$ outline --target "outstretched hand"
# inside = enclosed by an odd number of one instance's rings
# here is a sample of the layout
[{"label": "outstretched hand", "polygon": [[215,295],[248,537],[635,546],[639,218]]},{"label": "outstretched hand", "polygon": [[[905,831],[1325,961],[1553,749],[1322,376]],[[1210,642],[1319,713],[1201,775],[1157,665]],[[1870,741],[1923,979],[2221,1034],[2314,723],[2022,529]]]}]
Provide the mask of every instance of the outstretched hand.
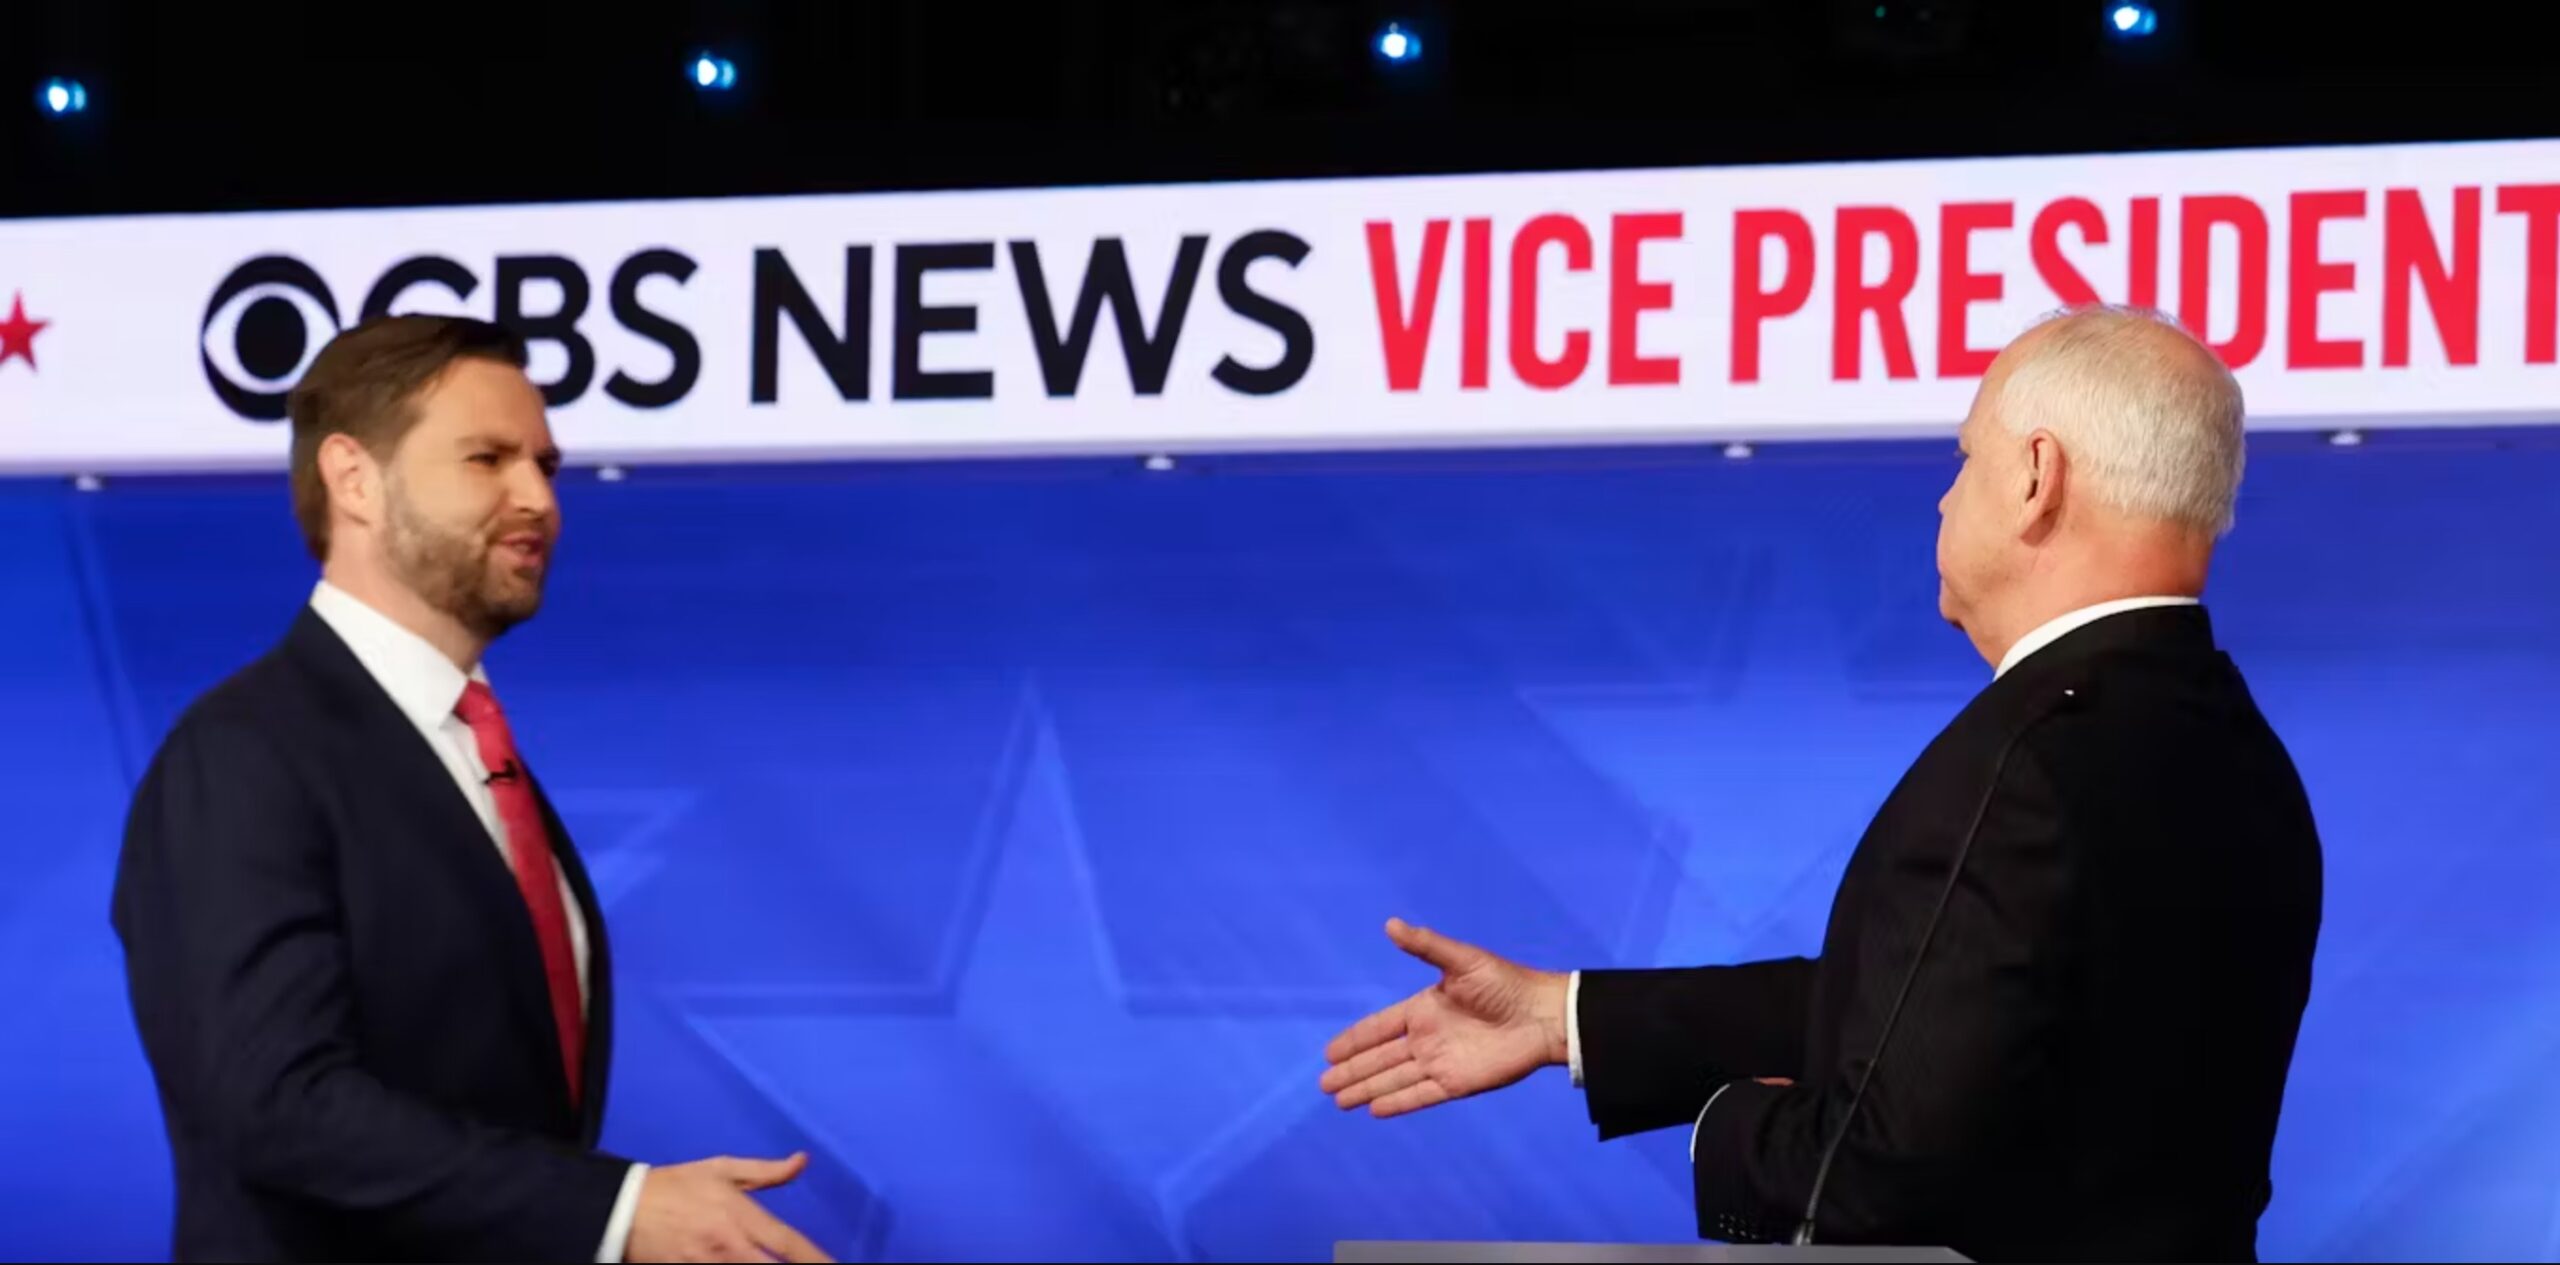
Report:
[{"label": "outstretched hand", "polygon": [[1345,1110],[1367,1105],[1375,1118],[1394,1116],[1513,1084],[1540,1067],[1568,1061],[1565,1006],[1567,974],[1535,970],[1393,918],[1386,931],[1397,947],[1441,970],[1439,982],[1352,1025],[1326,1046],[1327,1067],[1318,1084]]},{"label": "outstretched hand", "polygon": [[780,1161],[723,1157],[650,1169],[644,1177],[624,1259],[635,1262],[826,1262],[829,1258],[796,1230],[765,1212],[748,1194],[789,1183],[807,1167],[805,1152]]}]

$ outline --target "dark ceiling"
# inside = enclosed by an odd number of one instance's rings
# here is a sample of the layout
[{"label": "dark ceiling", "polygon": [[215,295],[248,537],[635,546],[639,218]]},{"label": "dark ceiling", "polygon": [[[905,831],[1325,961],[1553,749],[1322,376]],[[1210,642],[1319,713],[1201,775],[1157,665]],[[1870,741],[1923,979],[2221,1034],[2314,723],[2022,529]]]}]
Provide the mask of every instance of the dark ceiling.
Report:
[{"label": "dark ceiling", "polygon": [[[2310,4],[2299,0],[2157,0],[2159,33],[2139,43],[2108,39],[2100,0],[1572,0],[1560,3],[1322,3],[1058,0],[1011,5],[944,0],[640,0],[610,5],[447,3],[212,4],[103,0],[0,0],[0,215],[231,209],[1770,161],[2560,135],[2560,6],[2547,1]],[[34,109],[35,84],[49,74],[75,75],[92,90],[88,113],[52,121]],[[704,46],[734,58],[740,86],[725,96],[694,91],[682,68]],[[1399,20],[1425,41],[1418,65],[1386,67],[1369,50],[1373,32]]]}]

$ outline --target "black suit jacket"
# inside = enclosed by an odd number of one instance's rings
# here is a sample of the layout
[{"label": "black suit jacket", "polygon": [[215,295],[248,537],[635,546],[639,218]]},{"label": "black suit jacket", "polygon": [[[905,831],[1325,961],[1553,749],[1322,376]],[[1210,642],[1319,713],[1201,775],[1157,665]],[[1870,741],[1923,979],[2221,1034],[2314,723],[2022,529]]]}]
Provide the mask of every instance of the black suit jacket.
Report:
[{"label": "black suit jacket", "polygon": [[176,1173],[175,1255],[180,1259],[593,1261],[629,1163],[594,1152],[605,1100],[612,1011],[610,958],[592,886],[547,798],[542,805],[558,859],[588,920],[591,998],[583,1099],[573,1108],[565,1083],[533,924],[507,865],[432,749],[326,623],[306,608],[281,645],[202,697],[177,722],[140,783],[128,823],[112,902],[136,1022],[158,1086]]},{"label": "black suit jacket", "polygon": [[1690,970],[1585,972],[1578,1002],[1587,1107],[1602,1136],[1689,1125],[1720,1087],[1697,1132],[1693,1181],[1702,1237],[1783,1239],[1801,1218],[1823,1146],[1840,1121],[1976,812],[1980,830],[1892,1037],[1833,1167],[1817,1221],[1818,1242],[1946,1245],[1975,1258],[2249,1259],[2268,1196],[2270,1151],[2311,971],[2321,900],[2321,858],[2311,813],[2295,768],[2196,606],[2115,613],[2068,633],[1990,684],[1924,751],[1881,808],[1846,866],[1819,957]]}]

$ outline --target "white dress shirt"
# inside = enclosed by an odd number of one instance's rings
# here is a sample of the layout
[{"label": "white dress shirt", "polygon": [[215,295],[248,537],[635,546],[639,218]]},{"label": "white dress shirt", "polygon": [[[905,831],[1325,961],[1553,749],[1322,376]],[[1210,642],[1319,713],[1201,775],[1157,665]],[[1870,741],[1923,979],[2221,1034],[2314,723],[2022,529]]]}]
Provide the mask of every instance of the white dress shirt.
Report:
[{"label": "white dress shirt", "polygon": [[[2163,595],[2114,600],[2080,608],[2053,619],[2024,635],[2011,647],[1995,671],[1995,680],[2035,653],[2082,626],[2108,616],[2140,609],[2201,604],[2197,597]],[[1578,1002],[1581,971],[1576,970],[1569,976],[1566,1002],[1569,1074],[1573,1085],[1581,1088],[1584,1078],[1579,1036]],[[1692,1131],[1689,1153],[1694,1164],[1696,1137],[1706,1115],[1730,1083],[1717,1089],[1703,1106]]]},{"label": "white dress shirt", "polygon": [[2081,608],[2052,619],[2021,637],[2007,652],[1995,673],[1995,680],[2032,654],[2082,626],[2111,615],[2147,608],[2200,605],[2200,599],[2190,596],[2163,595],[2118,599]]},{"label": "white dress shirt", "polygon": [[[345,643],[363,667],[427,741],[486,830],[501,859],[513,870],[513,861],[474,733],[454,711],[470,681],[488,682],[485,671],[477,664],[466,674],[430,642],[324,579],[311,596],[310,607]],[[627,1174],[596,1259],[607,1264],[622,1261],[647,1165],[635,1163]],[[590,996],[588,931],[584,914],[563,872],[558,879],[583,1007]]]}]

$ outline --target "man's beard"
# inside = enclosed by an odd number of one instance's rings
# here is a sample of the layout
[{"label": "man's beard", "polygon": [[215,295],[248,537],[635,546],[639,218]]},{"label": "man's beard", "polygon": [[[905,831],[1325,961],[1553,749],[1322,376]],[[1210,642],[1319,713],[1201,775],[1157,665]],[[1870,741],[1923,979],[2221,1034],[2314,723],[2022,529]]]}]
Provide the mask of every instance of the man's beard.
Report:
[{"label": "man's beard", "polygon": [[483,641],[490,641],[535,614],[540,606],[545,569],[535,568],[529,577],[496,558],[492,541],[480,534],[451,531],[420,517],[395,485],[387,496],[387,548],[394,571],[426,604],[451,616]]}]

